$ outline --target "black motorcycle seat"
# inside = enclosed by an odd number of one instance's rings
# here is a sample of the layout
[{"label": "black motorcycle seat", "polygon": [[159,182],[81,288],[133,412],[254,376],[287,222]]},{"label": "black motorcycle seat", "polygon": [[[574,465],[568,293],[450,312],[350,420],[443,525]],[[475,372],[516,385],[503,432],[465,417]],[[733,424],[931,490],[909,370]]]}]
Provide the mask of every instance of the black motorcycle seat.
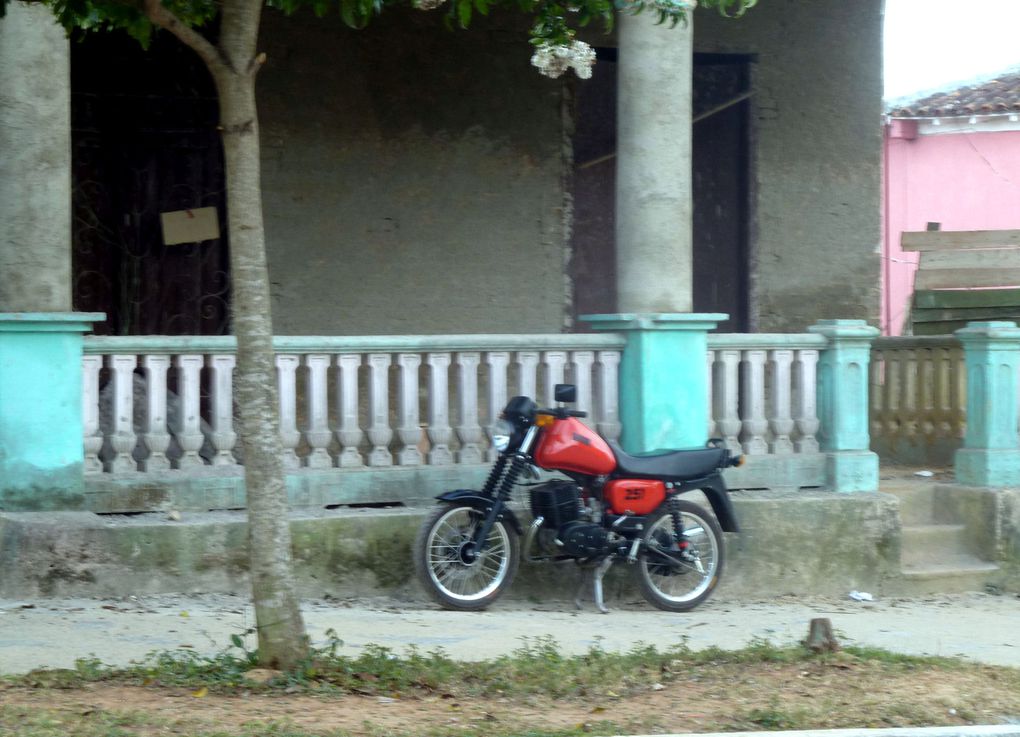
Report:
[{"label": "black motorcycle seat", "polygon": [[609,442],[610,446],[616,456],[617,467],[613,474],[617,477],[648,478],[685,481],[709,476],[717,469],[721,468],[727,459],[727,448],[709,447],[677,450],[657,451],[648,454],[634,455],[628,454],[614,442]]}]

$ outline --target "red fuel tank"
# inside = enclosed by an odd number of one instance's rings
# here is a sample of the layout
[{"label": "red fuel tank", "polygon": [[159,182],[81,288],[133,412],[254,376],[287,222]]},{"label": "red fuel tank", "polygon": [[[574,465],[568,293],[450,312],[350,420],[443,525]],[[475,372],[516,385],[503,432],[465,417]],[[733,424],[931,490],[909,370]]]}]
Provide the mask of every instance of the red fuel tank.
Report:
[{"label": "red fuel tank", "polygon": [[616,467],[616,459],[608,445],[601,437],[574,418],[557,419],[551,427],[544,429],[534,454],[535,462],[541,467],[547,469],[558,469],[591,475],[602,475],[611,473]]},{"label": "red fuel tank", "polygon": [[604,491],[604,499],[615,514],[624,514],[628,512],[638,515],[646,515],[655,510],[663,501],[666,495],[664,482],[658,480],[616,479],[605,484]]}]

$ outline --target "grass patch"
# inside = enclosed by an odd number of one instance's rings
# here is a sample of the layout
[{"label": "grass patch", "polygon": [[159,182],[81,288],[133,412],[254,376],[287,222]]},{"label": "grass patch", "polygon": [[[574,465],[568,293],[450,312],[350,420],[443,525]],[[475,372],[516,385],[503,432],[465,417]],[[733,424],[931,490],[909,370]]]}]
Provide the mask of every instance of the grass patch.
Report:
[{"label": "grass patch", "polygon": [[81,660],[73,670],[42,670],[0,681],[0,735],[16,737],[147,737],[151,735],[187,735],[197,737],[443,737],[483,734],[493,737],[579,737],[583,735],[950,725],[999,722],[1020,716],[1020,670],[979,665],[949,658],[905,656],[871,648],[848,648],[840,653],[817,655],[802,647],[780,647],[760,639],[739,650],[691,650],[684,641],[665,648],[645,644],[626,652],[608,652],[598,643],[582,655],[568,655],[550,638],[527,639],[510,655],[482,662],[455,662],[441,650],[396,652],[372,645],[356,656],[339,655],[340,642],[334,635],[292,673],[271,673],[269,682],[257,683],[246,676],[258,660],[238,636],[225,651],[208,657],[189,650],[155,653],[128,668],[112,668],[95,659]]}]

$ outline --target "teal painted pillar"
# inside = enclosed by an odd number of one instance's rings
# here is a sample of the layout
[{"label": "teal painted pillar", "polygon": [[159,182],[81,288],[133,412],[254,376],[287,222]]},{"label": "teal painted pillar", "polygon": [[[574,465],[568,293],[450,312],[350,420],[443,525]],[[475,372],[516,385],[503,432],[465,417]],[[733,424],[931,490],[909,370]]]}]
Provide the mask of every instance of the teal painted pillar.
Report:
[{"label": "teal painted pillar", "polygon": [[62,510],[82,508],[83,503],[82,334],[91,329],[92,323],[106,317],[101,313],[48,313],[0,313],[0,509],[7,511]]},{"label": "teal painted pillar", "polygon": [[821,425],[819,435],[821,448],[826,454],[827,483],[832,490],[839,492],[877,491],[879,476],[879,457],[870,450],[868,386],[871,343],[880,331],[861,320],[822,320],[809,328],[810,332],[821,334],[828,339],[830,345],[820,354],[818,368],[818,403]]},{"label": "teal painted pillar", "polygon": [[963,485],[991,487],[1020,486],[1020,446],[1018,442],[1018,371],[1020,367],[1020,330],[1014,322],[973,322],[955,333],[964,346],[967,377],[967,424],[963,447],[957,451],[954,459],[956,480]]},{"label": "teal painted pillar", "polygon": [[622,427],[621,443],[627,452],[636,453],[664,449],[702,446],[707,442],[708,384],[706,359],[708,331],[727,318],[726,314],[620,314],[583,316],[595,329],[625,333],[627,341],[620,367],[620,415]]}]

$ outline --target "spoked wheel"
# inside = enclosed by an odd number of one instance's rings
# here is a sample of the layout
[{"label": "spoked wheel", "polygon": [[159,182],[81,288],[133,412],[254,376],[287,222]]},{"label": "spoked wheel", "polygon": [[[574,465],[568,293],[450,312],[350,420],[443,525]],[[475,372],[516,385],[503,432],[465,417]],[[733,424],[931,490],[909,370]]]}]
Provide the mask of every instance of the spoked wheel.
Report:
[{"label": "spoked wheel", "polygon": [[483,513],[471,507],[445,503],[434,510],[420,528],[413,551],[416,572],[423,586],[432,598],[447,609],[472,610],[485,608],[497,599],[511,583],[519,564],[519,542],[516,534],[502,521],[496,521],[489,533],[483,550],[475,556],[472,542],[476,529],[483,521]]},{"label": "spoked wheel", "polygon": [[713,517],[696,504],[686,501],[677,501],[677,506],[683,526],[683,539],[678,543],[675,538],[673,517],[666,505],[649,517],[643,538],[644,550],[638,561],[637,572],[643,595],[654,606],[667,611],[686,611],[694,608],[707,599],[716,586],[723,570],[724,552],[721,530]]}]

